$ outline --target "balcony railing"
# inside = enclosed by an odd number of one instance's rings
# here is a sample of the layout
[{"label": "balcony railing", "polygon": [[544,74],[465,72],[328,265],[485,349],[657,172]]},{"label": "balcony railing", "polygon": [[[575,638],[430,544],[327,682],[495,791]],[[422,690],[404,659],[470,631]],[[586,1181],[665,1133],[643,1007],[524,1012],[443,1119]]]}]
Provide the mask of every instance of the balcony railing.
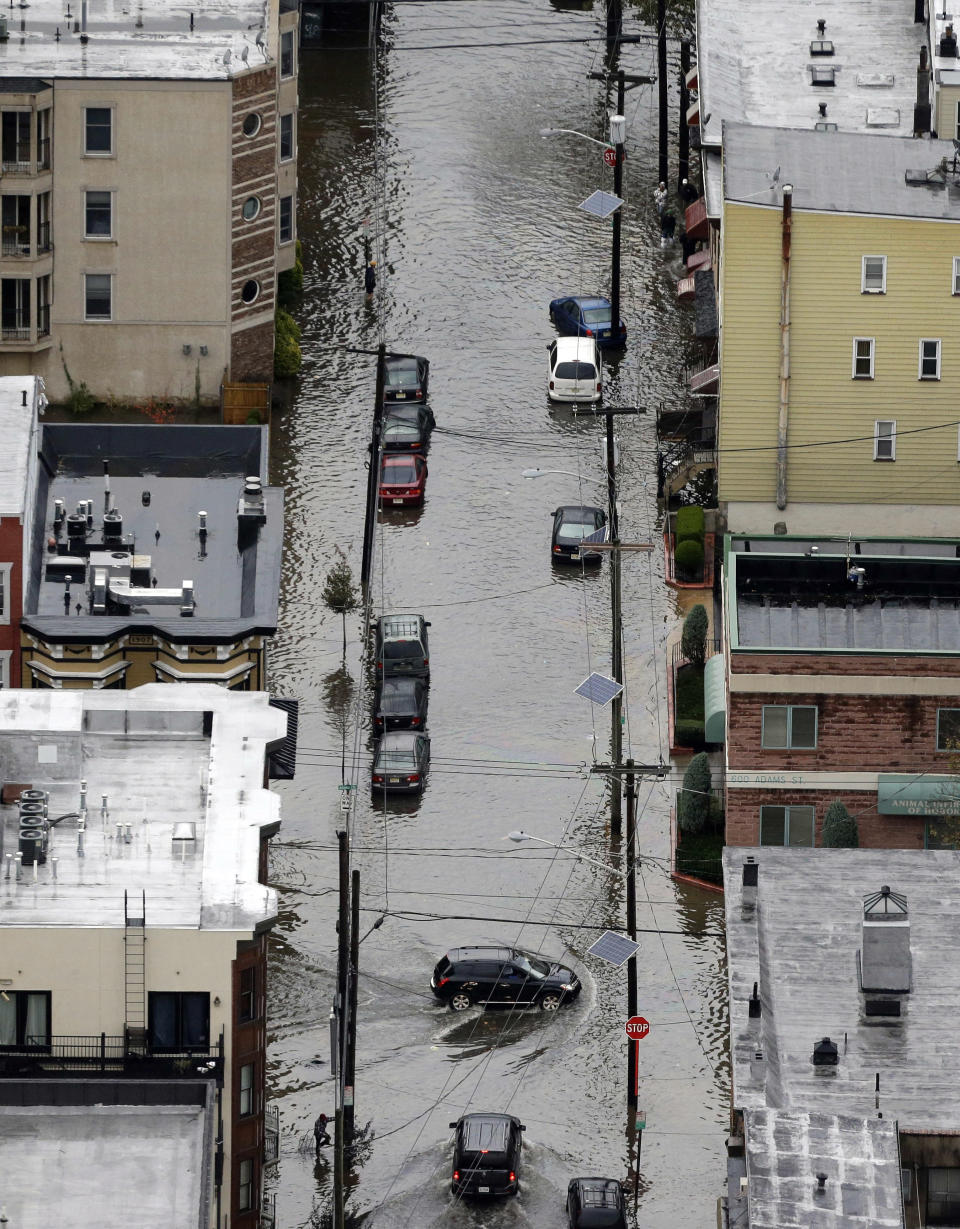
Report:
[{"label": "balcony railing", "polygon": [[5,257],[30,256],[31,250],[29,228],[25,226],[11,226],[3,226],[0,242],[0,253]]},{"label": "balcony railing", "polygon": [[38,338],[46,337],[50,335],[50,305],[40,305],[37,309],[37,334]]},{"label": "balcony railing", "polygon": [[52,248],[51,235],[51,225],[49,221],[39,223],[37,230],[37,249],[39,253],[49,252]]},{"label": "balcony railing", "polygon": [[39,139],[37,146],[37,171],[41,172],[49,170],[51,166],[51,142],[49,138]]},{"label": "balcony railing", "polygon": [[13,144],[4,148],[0,157],[0,171],[9,174],[27,175],[31,174],[33,165],[29,143]]},{"label": "balcony railing", "polygon": [[29,325],[23,326],[11,326],[3,325],[0,329],[0,341],[7,342],[29,342],[31,339],[31,330]]},{"label": "balcony railing", "polygon": [[101,1034],[97,1036],[55,1036],[42,1044],[0,1048],[0,1078],[20,1078],[57,1077],[66,1072],[77,1074],[109,1073],[130,1078],[209,1078],[222,1079],[223,1063],[221,1044],[186,1050],[155,1050],[150,1047],[132,1044],[124,1037]]}]

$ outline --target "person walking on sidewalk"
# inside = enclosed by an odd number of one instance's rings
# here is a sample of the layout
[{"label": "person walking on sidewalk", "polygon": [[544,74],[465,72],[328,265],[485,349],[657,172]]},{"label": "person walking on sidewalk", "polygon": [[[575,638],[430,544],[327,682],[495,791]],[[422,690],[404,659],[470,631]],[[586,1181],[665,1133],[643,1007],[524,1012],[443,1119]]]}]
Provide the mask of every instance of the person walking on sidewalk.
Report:
[{"label": "person walking on sidewalk", "polygon": [[331,1139],[327,1129],[328,1117],[322,1112],[317,1118],[314,1125],[314,1131],[316,1152],[319,1156],[320,1148],[331,1145]]}]

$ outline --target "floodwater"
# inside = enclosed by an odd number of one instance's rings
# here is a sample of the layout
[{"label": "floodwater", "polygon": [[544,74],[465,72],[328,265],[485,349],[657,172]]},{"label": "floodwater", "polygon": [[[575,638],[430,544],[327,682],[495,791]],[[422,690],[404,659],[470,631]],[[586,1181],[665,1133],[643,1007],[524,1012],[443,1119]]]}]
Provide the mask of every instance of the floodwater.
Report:
[{"label": "floodwater", "polygon": [[[540,137],[548,125],[604,137],[605,85],[587,75],[603,68],[602,15],[536,0],[468,0],[455,4],[394,5],[378,57],[363,48],[304,52],[300,82],[300,234],[304,244],[303,375],[291,404],[273,420],[273,480],[286,486],[287,546],[280,633],[271,660],[273,691],[301,699],[297,779],[280,787],[284,823],[270,862],[281,905],[271,960],[268,1095],[282,1110],[281,1159],[270,1179],[283,1229],[322,1223],[331,1195],[330,1153],[315,1162],[311,1128],[318,1111],[333,1112],[328,1025],[336,965],[337,850],[342,774],[359,783],[351,820],[354,865],[361,871],[361,970],[356,1095],[358,1125],[370,1128],[354,1164],[347,1212],[377,1229],[430,1225],[555,1226],[561,1223],[566,1182],[577,1173],[627,1177],[625,972],[584,955],[601,928],[625,925],[621,877],[543,845],[504,842],[513,828],[576,847],[602,864],[623,862],[610,841],[604,778],[588,769],[609,756],[609,713],[572,693],[591,670],[610,671],[609,563],[594,574],[553,571],[549,556],[550,511],[560,502],[603,502],[602,421],[550,407],[546,399],[547,302],[557,294],[608,290],[611,226],[576,209],[593,190],[613,188],[599,148],[572,136]],[[684,1229],[711,1223],[723,1180],[728,1111],[722,912],[719,896],[671,882],[658,863],[646,864],[639,885],[639,1006],[652,1028],[639,1053],[644,1115],[637,1224],[654,1229]],[[376,348],[379,343],[431,358],[430,400],[437,418],[424,509],[382,515],[374,565],[374,608],[420,610],[431,621],[431,773],[422,800],[376,804],[367,788],[371,746],[358,614],[348,615],[345,664],[340,617],[323,607],[322,585],[340,547],[358,576]],[[656,86],[628,92],[622,299],[631,341],[623,357],[605,364],[605,403],[647,411],[618,417],[623,540],[656,542],[655,413],[680,396],[691,322],[674,298],[680,252],[661,248],[651,193],[656,181]],[[576,961],[585,991],[568,1011],[452,1015],[431,999],[429,973],[446,948],[465,942],[503,942]],[[624,753],[647,765],[667,757],[665,636],[680,621],[659,551],[623,555],[626,686]],[[454,1203],[449,1192],[451,1121],[467,1110],[512,1111],[527,1125],[520,1197],[491,1208]],[[654,859],[667,859],[673,774],[668,782],[639,782],[639,849]],[[653,43],[624,46],[621,67],[653,76]],[[378,292],[366,303],[362,273],[367,254],[378,260]],[[523,469],[563,470],[531,482]]]}]

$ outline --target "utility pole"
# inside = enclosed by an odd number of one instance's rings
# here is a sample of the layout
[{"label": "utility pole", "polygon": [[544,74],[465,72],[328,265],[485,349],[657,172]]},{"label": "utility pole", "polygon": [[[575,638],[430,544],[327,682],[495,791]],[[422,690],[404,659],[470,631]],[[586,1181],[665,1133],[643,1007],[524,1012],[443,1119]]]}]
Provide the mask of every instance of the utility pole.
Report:
[{"label": "utility pole", "polygon": [[666,0],[657,0],[657,72],[659,92],[659,181],[668,182],[668,93],[667,62]]},{"label": "utility pole", "polygon": [[349,965],[347,1003],[347,1021],[344,1072],[344,1134],[347,1148],[353,1144],[355,1135],[355,1086],[359,943],[359,892],[360,872],[354,868],[351,875]]},{"label": "utility pole", "polygon": [[688,39],[680,42],[680,111],[678,127],[678,173],[677,188],[681,188],[684,180],[689,178],[689,130],[686,117],[689,106],[689,91],[687,85],[687,75],[691,66],[691,45]]},{"label": "utility pole", "polygon": [[608,47],[608,52],[615,49],[622,36],[622,0],[607,0],[606,7],[606,36]]},{"label": "utility pole", "polygon": [[[636,833],[636,800],[637,796],[633,758],[628,758],[626,762],[625,794],[626,798],[626,921],[628,937],[635,941],[637,933],[636,906],[636,874],[635,855]],[[632,1128],[632,1122],[638,1101],[637,1089],[638,1079],[638,1042],[628,1038],[627,1090],[628,1130]],[[638,1014],[636,956],[636,952],[627,962],[627,972],[628,1020]]]},{"label": "utility pole", "polygon": [[[617,208],[613,214],[612,223],[611,317],[611,329],[613,337],[619,341],[621,287],[620,286],[622,208]],[[622,196],[624,149],[623,139],[624,133],[624,125],[622,121],[616,126],[619,139],[615,145],[614,193],[618,198]],[[625,102],[625,71],[619,70],[617,76],[617,117],[623,117]]]},{"label": "utility pole", "polygon": [[336,1095],[334,1156],[334,1229],[345,1229],[345,1164],[344,1098],[346,1043],[346,1024],[348,989],[349,927],[349,855],[348,832],[340,829],[337,833],[339,852],[339,893],[337,991],[335,1013],[337,1023],[336,1036]]},{"label": "utility pole", "polygon": [[377,351],[376,389],[369,462],[361,571],[361,584],[365,599],[368,594],[375,536],[378,502],[381,441],[384,393],[386,345],[381,342]]}]

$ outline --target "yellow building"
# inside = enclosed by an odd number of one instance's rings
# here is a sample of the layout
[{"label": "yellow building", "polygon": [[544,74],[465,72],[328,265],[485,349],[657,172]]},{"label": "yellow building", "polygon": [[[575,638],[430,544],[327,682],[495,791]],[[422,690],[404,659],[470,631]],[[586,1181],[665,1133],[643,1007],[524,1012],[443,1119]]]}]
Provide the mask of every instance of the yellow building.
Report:
[{"label": "yellow building", "polygon": [[720,286],[721,314],[718,493],[731,530],[747,532],[956,535],[960,532],[960,331],[960,175],[953,143],[851,133],[724,125],[724,200]]}]

